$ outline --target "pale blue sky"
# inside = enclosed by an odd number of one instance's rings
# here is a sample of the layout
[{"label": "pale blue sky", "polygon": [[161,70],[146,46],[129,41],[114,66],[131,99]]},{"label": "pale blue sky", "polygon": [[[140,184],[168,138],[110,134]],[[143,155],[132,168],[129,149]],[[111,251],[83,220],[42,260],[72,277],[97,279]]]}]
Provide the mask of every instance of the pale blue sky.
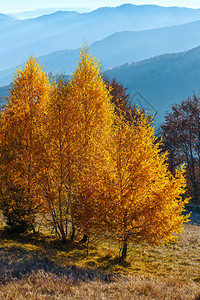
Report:
[{"label": "pale blue sky", "polygon": [[124,3],[130,3],[138,5],[147,4],[155,4],[163,6],[178,6],[196,8],[200,8],[200,0],[126,0],[128,1],[120,0],[0,0],[0,12],[2,13],[19,12],[29,10],[33,10],[41,8],[56,7],[87,7],[93,9],[103,6],[116,6],[120,5]]}]

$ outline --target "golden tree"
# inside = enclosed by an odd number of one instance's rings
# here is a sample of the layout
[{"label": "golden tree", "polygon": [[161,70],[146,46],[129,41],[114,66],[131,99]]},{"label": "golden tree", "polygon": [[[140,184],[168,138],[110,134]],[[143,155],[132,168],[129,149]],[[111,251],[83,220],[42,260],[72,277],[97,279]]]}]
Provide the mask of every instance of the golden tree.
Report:
[{"label": "golden tree", "polygon": [[76,70],[75,70],[69,83],[70,89],[70,95],[76,103],[78,111],[77,112],[79,120],[79,124],[77,124],[77,131],[80,136],[84,154],[86,153],[91,143],[93,137],[97,138],[101,138],[105,132],[109,129],[112,122],[113,106],[111,103],[111,98],[107,85],[103,80],[102,75],[100,71],[100,64],[96,62],[94,57],[88,52],[87,47],[83,46],[80,52],[79,62]]},{"label": "golden tree", "polygon": [[149,117],[144,115],[144,112],[138,110],[133,119],[128,122],[123,114],[116,116],[112,134],[104,143],[96,143],[96,153],[98,153],[98,164],[101,168],[97,166],[97,170],[93,169],[88,172],[85,183],[82,190],[82,211],[87,217],[85,224],[88,233],[93,230],[96,234],[105,233],[123,244],[122,259],[126,258],[128,243],[145,241],[154,245],[176,239],[178,233],[182,231],[183,227],[183,223],[187,221],[188,216],[183,216],[184,205],[189,200],[183,200],[182,197],[185,192],[186,182],[183,168],[176,169],[175,177],[171,174],[166,163],[166,153],[161,153],[160,149],[160,145],[156,140],[155,133],[149,121]]},{"label": "golden tree", "polygon": [[[111,128],[113,107],[111,105],[109,92],[102,78],[99,65],[91,55],[87,51],[87,47],[81,49],[78,66],[73,75],[69,83],[59,80],[52,89],[51,96],[46,108],[41,139],[44,146],[42,151],[43,155],[40,171],[40,182],[43,182],[43,188],[45,201],[46,205],[45,210],[50,213],[53,225],[57,233],[61,236],[65,242],[70,226],[72,230],[72,240],[75,233],[75,225],[77,224],[80,230],[88,234],[86,223],[91,225],[88,221],[88,210],[84,211],[83,207],[86,207],[85,201],[90,205],[91,198],[86,197],[90,183],[89,176],[92,171],[95,178],[97,178],[98,163],[98,158],[95,145],[103,140]],[[91,215],[96,218],[94,206]]]},{"label": "golden tree", "polygon": [[79,174],[79,185],[75,210],[76,223],[88,234],[93,233],[98,235],[105,232],[115,238],[123,244],[122,258],[126,257],[128,243],[132,241],[145,241],[154,244],[175,239],[175,234],[180,233],[187,218],[182,215],[186,201],[182,199],[186,185],[183,168],[177,169],[175,177],[170,173],[166,161],[166,153],[161,153],[160,144],[156,142],[155,132],[151,124],[151,118],[142,111],[138,110],[127,119],[125,114],[120,112],[120,106],[113,122],[113,113],[109,95],[106,102],[101,98],[101,103],[109,107],[100,114],[95,107],[98,103],[93,95],[99,95],[95,88],[98,86],[91,73],[92,67],[88,69],[88,57],[91,65],[93,66],[91,58],[83,48],[78,68],[74,75],[72,82],[72,94],[80,104],[79,117],[81,121],[79,126],[82,148],[78,162]]},{"label": "golden tree", "polygon": [[43,195],[44,199],[43,210],[45,214],[49,213],[51,217],[51,221],[54,228],[58,235],[62,237],[63,243],[66,239],[68,234],[69,224],[72,220],[71,215],[71,209],[77,183],[76,160],[79,153],[79,137],[77,134],[77,126],[79,123],[77,112],[77,105],[69,93],[69,85],[62,79],[60,79],[52,85],[51,95],[44,114],[42,130],[40,133],[41,144],[44,146],[41,149],[41,162],[39,174],[40,182],[42,183]]},{"label": "golden tree", "polygon": [[1,116],[1,195],[1,206],[10,226],[13,227],[18,225],[25,229],[28,225],[33,225],[37,209],[40,204],[39,190],[36,177],[37,171],[36,167],[37,163],[37,157],[40,151],[38,136],[40,129],[40,117],[49,98],[49,84],[48,79],[44,72],[32,56],[26,63],[23,70],[17,70],[8,99],[8,103]]},{"label": "golden tree", "polygon": [[138,110],[136,115],[132,120],[127,122],[123,114],[116,116],[113,128],[113,134],[106,157],[108,167],[104,169],[104,198],[102,192],[100,195],[105,217],[104,226],[109,234],[123,244],[122,258],[126,258],[127,252],[127,246],[129,242],[145,241],[151,244],[155,244],[173,240],[178,236],[174,235],[181,232],[183,228],[183,223],[186,222],[188,217],[183,216],[184,205],[189,200],[183,200],[182,197],[185,192],[186,182],[184,175],[184,171],[182,167],[178,168],[174,177],[170,172],[166,163],[166,153],[162,153],[160,149],[160,144],[156,142],[155,132],[149,121],[148,116]]},{"label": "golden tree", "polygon": [[80,230],[87,234],[94,230],[94,224],[98,222],[97,209],[100,205],[95,205],[95,190],[99,181],[99,170],[101,170],[103,161],[101,158],[101,152],[98,150],[101,145],[105,144],[109,137],[112,128],[114,107],[111,103],[111,97],[107,85],[103,80],[99,65],[87,50],[87,47],[83,46],[81,50],[78,66],[74,73],[70,82],[70,97],[74,100],[77,105],[77,114],[76,133],[78,137],[77,147],[80,149],[76,163],[78,175],[78,186],[76,196],[74,203],[73,215]]}]

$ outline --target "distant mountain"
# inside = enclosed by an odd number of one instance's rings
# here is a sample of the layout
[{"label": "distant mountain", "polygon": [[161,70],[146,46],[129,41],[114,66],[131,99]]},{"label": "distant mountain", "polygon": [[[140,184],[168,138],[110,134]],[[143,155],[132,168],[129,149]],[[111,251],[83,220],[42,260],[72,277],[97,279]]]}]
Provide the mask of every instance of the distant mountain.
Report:
[{"label": "distant mountain", "polygon": [[[112,78],[116,78],[116,80],[123,83],[127,87],[130,94],[131,94],[133,103],[141,104],[147,109],[151,110],[151,105],[154,110],[158,112],[156,119],[158,123],[163,121],[165,112],[171,110],[171,104],[179,103],[183,100],[188,98],[188,96],[192,96],[194,91],[199,96],[200,86],[200,46],[196,48],[186,52],[164,55],[136,63],[128,64],[106,71],[106,76]],[[135,99],[132,97],[136,95]]]},{"label": "distant mountain", "polygon": [[[127,31],[116,33],[100,41],[94,43],[88,48],[94,56],[100,60],[103,70],[124,64],[125,63],[130,63],[139,61],[167,53],[173,53],[191,49],[200,45],[200,21],[196,21],[188,24],[174,26],[150,30],[140,31],[135,32]],[[47,71],[52,71],[55,73],[60,73],[69,74],[73,71],[73,67],[77,62],[79,50],[63,50],[61,51],[57,51],[49,55],[39,57],[39,61]]]},{"label": "distant mountain", "polygon": [[[39,64],[44,67],[44,69],[48,72],[53,72],[54,74],[58,74],[69,75],[72,73],[76,66],[79,56],[79,49],[75,50],[64,50],[53,52],[52,54],[44,56],[40,56],[38,59]],[[0,83],[1,81],[1,71],[0,73]]]},{"label": "distant mountain", "polygon": [[92,11],[91,10],[90,8],[80,7],[68,7],[70,8],[64,7],[51,7],[53,8],[36,9],[38,10],[26,11],[17,13],[13,13],[12,16],[13,16],[20,19],[35,18],[39,17],[46,14],[51,14],[61,10],[64,11],[75,11],[80,13],[84,13]]},{"label": "distant mountain", "polygon": [[0,13],[0,28],[3,26],[1,25],[5,26],[5,24],[15,20],[17,19],[14,17],[3,14]]},{"label": "distant mountain", "polygon": [[[46,72],[51,72],[55,74],[57,74],[70,75],[76,66],[76,64],[78,60],[79,55],[79,51],[78,49],[76,50],[66,50],[53,52],[52,54],[38,57],[37,60],[41,66],[45,69]],[[1,71],[0,72],[0,86],[6,85],[10,83],[15,72],[15,69],[19,67],[24,67],[24,62],[21,66],[16,66],[16,68],[11,68]]]},{"label": "distant mountain", "polygon": [[15,68],[9,68],[11,69],[7,69],[3,71],[0,71],[0,86],[6,85],[10,83],[12,80],[13,74],[14,76]]},{"label": "distant mountain", "polygon": [[[93,43],[89,48],[94,56],[98,58],[102,64],[102,69],[104,70],[127,63],[135,62],[167,53],[175,53],[194,48],[200,45],[200,21],[195,21],[195,22],[179,25],[156,29],[141,31],[127,31],[116,33],[100,41]],[[39,63],[49,72],[51,71],[56,74],[58,73],[69,74],[72,72],[77,60],[78,60],[79,50],[64,50],[56,51],[48,55],[38,57]],[[6,84],[10,82],[14,69],[4,71],[0,71],[0,85]],[[40,17],[40,22],[47,17],[46,16]],[[70,13],[69,18],[73,18],[71,14],[78,14],[76,13]],[[55,19],[57,14],[62,14],[62,12],[55,14]]]},{"label": "distant mountain", "polygon": [[[117,32],[126,31],[136,31],[147,30],[161,27],[187,23],[200,19],[200,9],[196,9],[178,8],[174,7],[170,8],[151,5],[136,6],[128,4],[113,8],[101,8],[89,13],[66,12],[60,11],[52,14],[30,19],[22,20],[13,20],[0,28],[1,43],[0,52],[0,70],[16,66],[24,62],[31,53],[37,56],[46,55],[58,50],[71,49],[76,49],[80,47],[83,40],[87,41],[89,45],[95,42],[103,39]],[[140,41],[140,33],[134,45]],[[129,48],[129,44],[124,44],[123,48]],[[112,52],[114,48],[110,48],[108,52]],[[145,35],[142,34],[141,39]]]},{"label": "distant mountain", "polygon": [[0,89],[0,105],[1,107],[2,103],[5,103],[5,101],[4,97],[8,96],[9,92],[9,89],[11,85],[9,84],[10,85],[1,86]]},{"label": "distant mountain", "polygon": [[148,58],[160,55],[166,53],[171,53],[178,52],[190,49],[196,47],[200,44],[200,21],[196,21],[191,23],[180,25],[150,30],[135,32],[128,31],[116,33],[102,40],[95,43],[91,46],[92,53],[99,58],[105,68],[109,68],[126,63],[135,62]]}]

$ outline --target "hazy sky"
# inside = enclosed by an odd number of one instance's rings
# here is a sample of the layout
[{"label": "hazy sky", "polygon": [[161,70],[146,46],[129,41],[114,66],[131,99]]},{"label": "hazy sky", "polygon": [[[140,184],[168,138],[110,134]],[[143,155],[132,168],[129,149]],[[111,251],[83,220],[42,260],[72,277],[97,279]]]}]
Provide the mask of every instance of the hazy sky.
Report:
[{"label": "hazy sky", "polygon": [[126,0],[128,1],[120,0],[0,0],[0,13],[19,12],[29,10],[34,10],[39,8],[58,7],[86,7],[94,9],[103,6],[116,6],[120,5],[124,3],[130,3],[138,5],[147,4],[155,4],[163,6],[182,6],[194,8],[200,8],[200,0]]}]

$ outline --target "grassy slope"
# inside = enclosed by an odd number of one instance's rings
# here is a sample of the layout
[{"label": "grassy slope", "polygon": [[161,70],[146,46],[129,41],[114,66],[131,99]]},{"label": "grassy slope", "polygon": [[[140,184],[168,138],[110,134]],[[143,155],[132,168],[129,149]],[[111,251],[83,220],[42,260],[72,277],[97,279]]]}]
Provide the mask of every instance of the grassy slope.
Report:
[{"label": "grassy slope", "polygon": [[178,244],[173,243],[159,247],[151,247],[147,245],[136,244],[129,247],[128,257],[127,261],[123,263],[118,260],[118,246],[110,241],[101,240],[98,245],[94,243],[90,245],[88,257],[86,246],[79,243],[73,243],[69,242],[64,246],[58,241],[43,235],[26,235],[16,236],[6,235],[2,230],[0,241],[0,299],[105,299],[200,299],[200,251],[200,227],[192,225],[185,225],[185,229]]}]

